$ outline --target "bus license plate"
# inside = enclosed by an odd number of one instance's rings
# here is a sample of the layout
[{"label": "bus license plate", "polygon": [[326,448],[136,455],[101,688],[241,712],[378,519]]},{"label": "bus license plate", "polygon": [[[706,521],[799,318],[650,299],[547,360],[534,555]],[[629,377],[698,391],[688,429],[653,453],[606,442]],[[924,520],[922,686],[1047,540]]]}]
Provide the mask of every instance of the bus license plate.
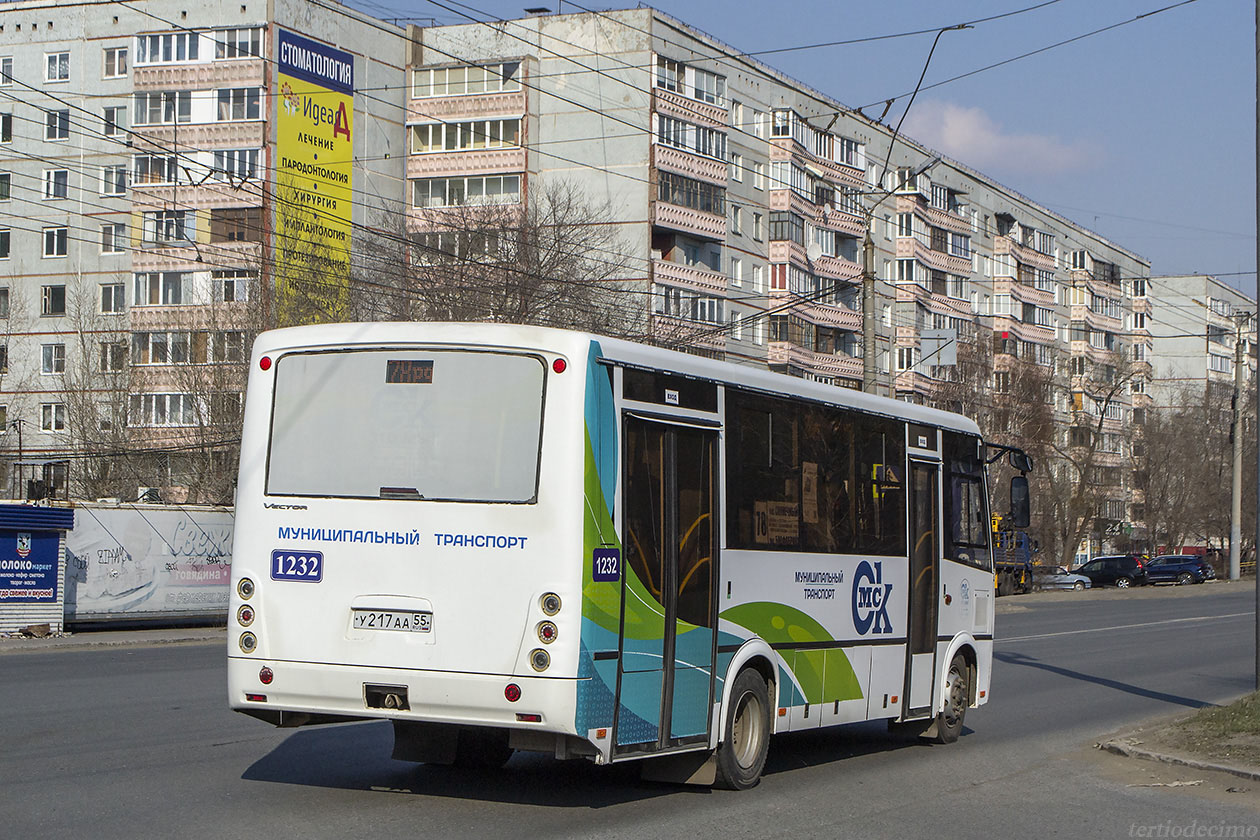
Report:
[{"label": "bus license plate", "polygon": [[357,630],[381,630],[428,633],[432,631],[432,613],[416,611],[394,611],[353,609],[353,627]]}]

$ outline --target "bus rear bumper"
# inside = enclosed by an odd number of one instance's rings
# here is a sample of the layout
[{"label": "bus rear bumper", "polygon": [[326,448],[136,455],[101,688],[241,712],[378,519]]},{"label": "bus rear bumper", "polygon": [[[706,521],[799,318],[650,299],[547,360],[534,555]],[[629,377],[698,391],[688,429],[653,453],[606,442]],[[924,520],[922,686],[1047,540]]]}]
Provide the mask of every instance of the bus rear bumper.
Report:
[{"label": "bus rear bumper", "polygon": [[[235,656],[228,659],[229,702],[231,709],[282,725],[353,719],[391,719],[577,734],[574,729],[577,679],[445,672],[271,660]],[[519,697],[512,703],[505,694],[510,684],[519,687]],[[260,669],[269,668],[273,675],[270,684],[260,682]]]}]

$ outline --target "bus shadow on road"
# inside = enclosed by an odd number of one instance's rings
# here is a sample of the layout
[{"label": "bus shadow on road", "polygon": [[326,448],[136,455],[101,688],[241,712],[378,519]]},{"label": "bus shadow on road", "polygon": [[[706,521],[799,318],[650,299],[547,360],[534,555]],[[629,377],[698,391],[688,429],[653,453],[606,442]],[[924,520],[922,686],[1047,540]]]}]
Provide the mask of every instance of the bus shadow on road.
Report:
[{"label": "bus shadow on road", "polygon": [[465,769],[391,760],[393,740],[392,727],[385,721],[324,726],[295,731],[269,753],[255,762],[241,776],[245,780],[349,790],[442,797],[565,808],[597,808],[651,799],[681,791],[695,791],[704,789],[672,787],[640,780],[636,763],[599,767],[585,760],[561,761],[536,753],[516,753],[503,769]]},{"label": "bus shadow on road", "polygon": [[[294,731],[269,753],[256,761],[241,776],[246,780],[354,791],[431,796],[550,807],[592,809],[674,795],[708,795],[710,788],[646,781],[639,778],[639,761],[599,767],[585,760],[560,761],[538,753],[516,753],[503,769],[462,769],[391,760],[392,727],[386,722],[366,722],[316,727]],[[885,753],[919,745],[917,737],[889,733],[886,723],[879,721],[774,736],[764,773],[766,777],[877,753]]]},{"label": "bus shadow on road", "polygon": [[1091,683],[1141,697],[1195,709],[1216,705],[1210,702],[1148,689],[1139,686],[1062,667],[1048,664],[1027,655],[1011,652],[994,652],[994,659],[1009,664],[1039,669],[1057,675]]}]

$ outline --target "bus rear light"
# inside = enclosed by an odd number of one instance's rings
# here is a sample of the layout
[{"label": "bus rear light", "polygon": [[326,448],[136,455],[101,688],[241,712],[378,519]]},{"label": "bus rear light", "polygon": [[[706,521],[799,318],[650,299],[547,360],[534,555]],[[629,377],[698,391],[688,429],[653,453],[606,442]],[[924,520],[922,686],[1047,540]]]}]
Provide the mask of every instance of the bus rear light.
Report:
[{"label": "bus rear light", "polygon": [[552,364],[553,371],[557,374],[563,373],[567,368],[567,362],[562,358],[556,358]]},{"label": "bus rear light", "polygon": [[245,698],[247,701],[254,702],[267,702],[267,698],[265,694],[246,693]]},{"label": "bus rear light", "polygon": [[259,673],[260,682],[265,685],[270,685],[274,678],[274,672],[268,667],[262,667]]},{"label": "bus rear light", "polygon": [[517,713],[516,716],[517,721],[526,722],[541,722],[541,714],[525,713]]},{"label": "bus rear light", "polygon": [[538,639],[545,644],[549,644],[555,641],[558,636],[558,628],[553,622],[547,621],[538,623],[537,630]]},{"label": "bus rear light", "polygon": [[239,608],[237,618],[240,625],[244,627],[250,626],[254,620],[255,614],[253,608],[247,605],[243,605]]},{"label": "bus rear light", "polygon": [[257,638],[252,632],[245,632],[240,636],[238,644],[242,652],[247,654],[252,653],[257,649]]},{"label": "bus rear light", "polygon": [[560,611],[562,604],[560,597],[554,593],[545,593],[540,600],[540,606],[543,612],[549,616],[554,616]]},{"label": "bus rear light", "polygon": [[521,695],[521,690],[519,686],[513,683],[506,685],[504,692],[505,699],[509,702],[514,702],[518,701]]},{"label": "bus rear light", "polygon": [[530,663],[532,668],[537,671],[541,672],[547,669],[550,664],[550,656],[547,651],[540,648],[532,651],[530,655]]},{"label": "bus rear light", "polygon": [[238,583],[237,590],[240,597],[244,600],[249,600],[255,592],[255,584],[250,578],[242,578]]},{"label": "bus rear light", "polygon": [[272,365],[272,361],[270,357],[264,355],[260,360],[260,369],[264,371],[268,371]]}]

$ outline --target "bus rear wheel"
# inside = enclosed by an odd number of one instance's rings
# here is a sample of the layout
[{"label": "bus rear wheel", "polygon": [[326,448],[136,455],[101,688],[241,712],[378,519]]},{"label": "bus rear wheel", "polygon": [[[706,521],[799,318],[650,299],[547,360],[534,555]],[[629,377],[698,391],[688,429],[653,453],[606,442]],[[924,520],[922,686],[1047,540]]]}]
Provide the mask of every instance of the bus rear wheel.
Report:
[{"label": "bus rear wheel", "polygon": [[745,790],[758,785],[767,758],[771,725],[769,694],[766,681],[755,669],[747,668],[739,673],[732,687],[726,719],[725,736],[716,753],[716,786],[730,790]]}]

